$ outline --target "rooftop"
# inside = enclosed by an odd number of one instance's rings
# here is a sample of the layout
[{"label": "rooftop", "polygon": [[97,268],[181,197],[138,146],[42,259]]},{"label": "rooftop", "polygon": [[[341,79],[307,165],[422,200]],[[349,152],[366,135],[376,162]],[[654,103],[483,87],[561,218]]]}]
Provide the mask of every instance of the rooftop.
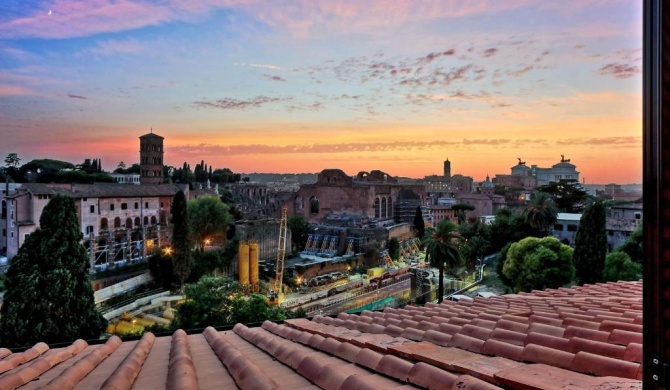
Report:
[{"label": "rooftop", "polygon": [[95,389],[106,388],[165,389],[230,388],[253,389],[389,389],[393,388],[550,389],[566,388],[641,389],[642,321],[642,282],[617,282],[509,295],[399,309],[388,308],[381,312],[364,312],[359,315],[340,313],[337,318],[317,316],[312,319],[287,320],[282,325],[266,321],[261,327],[250,327],[240,324],[229,330],[218,331],[211,327],[190,336],[181,330],[163,338],[147,333],[140,340],[123,342],[114,336],[104,344],[90,345],[80,339],[67,347],[52,349],[40,342],[23,353],[0,349],[0,388],[5,389]]}]

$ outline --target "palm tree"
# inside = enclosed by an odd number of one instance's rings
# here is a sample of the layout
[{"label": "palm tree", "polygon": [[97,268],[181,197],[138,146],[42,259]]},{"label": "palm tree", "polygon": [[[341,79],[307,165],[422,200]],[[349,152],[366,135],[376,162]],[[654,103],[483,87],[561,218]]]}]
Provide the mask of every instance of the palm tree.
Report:
[{"label": "palm tree", "polygon": [[547,235],[551,226],[557,221],[557,207],[549,195],[543,192],[535,192],[530,202],[525,208],[524,213],[526,222],[532,227],[544,235]]},{"label": "palm tree", "polygon": [[482,260],[483,255],[487,251],[491,244],[486,239],[479,235],[471,237],[468,241],[468,245],[470,248],[472,255],[474,255],[475,261]]},{"label": "palm tree", "polygon": [[443,302],[444,290],[443,279],[444,275],[445,263],[450,270],[459,265],[460,261],[459,244],[459,236],[457,226],[448,220],[444,219],[436,228],[431,228],[427,229],[423,242],[426,249],[426,257],[432,267],[436,267],[439,271],[438,288],[438,303]]}]

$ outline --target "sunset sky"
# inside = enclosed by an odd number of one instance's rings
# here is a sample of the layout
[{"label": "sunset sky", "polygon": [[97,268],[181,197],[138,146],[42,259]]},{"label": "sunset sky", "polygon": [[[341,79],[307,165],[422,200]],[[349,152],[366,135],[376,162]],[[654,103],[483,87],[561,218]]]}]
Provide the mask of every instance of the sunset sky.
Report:
[{"label": "sunset sky", "polygon": [[121,160],[128,165],[139,161],[139,136],[152,130],[165,138],[165,160],[170,166],[201,161],[238,172],[317,172],[325,168],[340,168],[349,174],[380,169],[392,175],[415,177],[442,173],[442,161],[449,157],[453,171],[482,181],[486,175],[508,174],[518,158],[545,168],[559,162],[562,153],[574,163],[587,183],[641,183],[641,90],[642,2],[638,0],[403,0],[300,1],[220,0],[72,0],[38,1],[1,1],[0,6],[0,156],[16,152],[24,163],[34,158],[53,158],[79,163],[85,158],[102,158],[104,169],[113,170]]}]

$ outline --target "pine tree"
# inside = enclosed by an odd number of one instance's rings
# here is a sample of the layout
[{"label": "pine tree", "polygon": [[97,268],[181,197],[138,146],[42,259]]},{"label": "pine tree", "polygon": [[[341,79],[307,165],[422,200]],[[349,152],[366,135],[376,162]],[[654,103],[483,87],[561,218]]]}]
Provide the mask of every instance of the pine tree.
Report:
[{"label": "pine tree", "polygon": [[183,290],[184,282],[190,273],[192,263],[191,248],[190,240],[191,241],[186,199],[183,191],[178,191],[174,197],[171,211],[172,217],[172,243],[173,249],[172,260],[174,272],[180,280],[180,286]]},{"label": "pine tree", "polygon": [[577,281],[581,284],[591,283],[596,283],[602,281],[602,273],[604,268],[607,251],[606,218],[606,211],[603,202],[595,202],[586,208],[580,220],[580,225],[575,240],[575,248],[573,258],[575,264]]},{"label": "pine tree", "polygon": [[86,249],[80,244],[81,234],[73,198],[55,195],[43,210],[40,220],[40,228],[30,235],[13,259],[7,274],[6,291],[0,317],[0,343],[4,346],[21,346],[30,345],[40,341],[51,343],[70,341],[79,338],[87,339],[98,338],[107,322],[95,309],[93,291],[88,275],[89,261]]}]

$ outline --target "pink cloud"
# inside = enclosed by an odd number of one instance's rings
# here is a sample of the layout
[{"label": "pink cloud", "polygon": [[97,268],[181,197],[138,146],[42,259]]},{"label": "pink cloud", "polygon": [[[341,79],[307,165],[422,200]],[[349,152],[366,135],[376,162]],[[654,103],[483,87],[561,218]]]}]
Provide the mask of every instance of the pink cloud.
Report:
[{"label": "pink cloud", "polygon": [[35,95],[36,93],[27,87],[15,85],[4,85],[0,84],[0,96],[8,96],[31,95]]},{"label": "pink cloud", "polygon": [[293,36],[308,36],[325,32],[371,31],[376,27],[394,26],[407,22],[418,22],[443,18],[454,18],[513,9],[533,3],[529,0],[489,0],[471,1],[451,0],[399,1],[391,3],[384,0],[375,0],[364,2],[353,0],[318,2],[307,0],[292,1],[278,0],[271,3],[260,0],[191,0],[168,0],[152,4],[147,2],[126,0],[97,0],[81,1],[57,0],[51,6],[44,6],[21,18],[0,22],[0,38],[6,39],[35,37],[61,39],[130,30],[175,21],[191,20],[218,9],[233,8],[246,13]]}]

